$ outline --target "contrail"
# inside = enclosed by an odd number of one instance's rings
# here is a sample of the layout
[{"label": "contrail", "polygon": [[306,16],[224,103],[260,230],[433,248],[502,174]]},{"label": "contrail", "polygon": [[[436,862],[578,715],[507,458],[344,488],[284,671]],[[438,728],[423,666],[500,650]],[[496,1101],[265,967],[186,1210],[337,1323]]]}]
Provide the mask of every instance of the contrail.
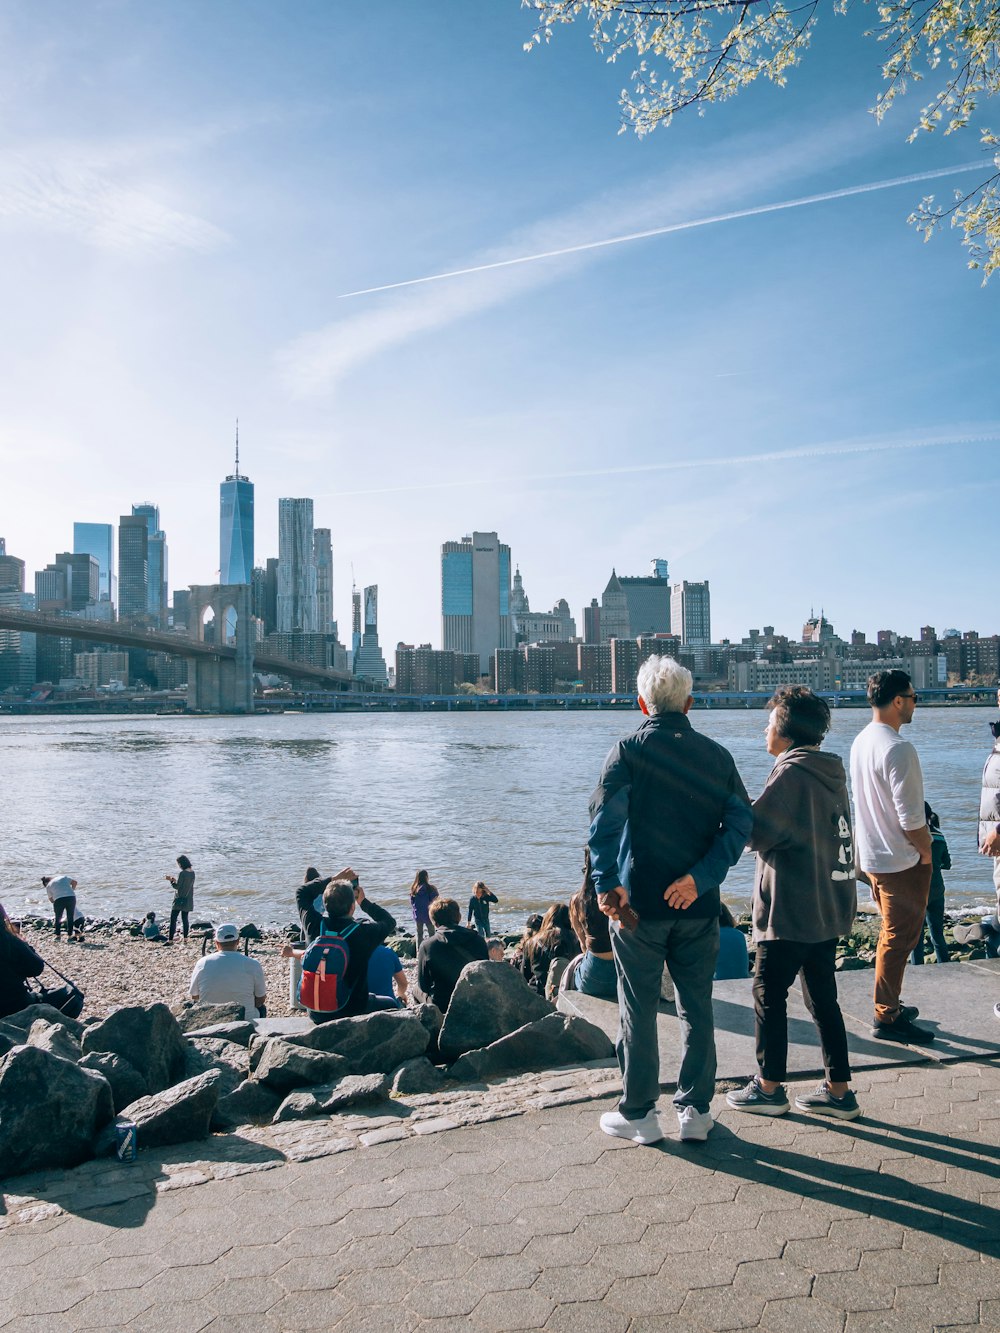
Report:
[{"label": "contrail", "polygon": [[[712,458],[695,458],[617,467],[519,475],[518,482],[546,482],[725,467],[822,457],[833,457],[956,446],[968,446],[1000,442],[1000,433],[960,436],[943,436],[907,441],[860,441],[844,444],[820,444],[748,455],[734,455]],[[496,484],[496,478],[491,476],[331,493],[316,498],[342,498],[435,491]]]},{"label": "contrail", "polygon": [[609,238],[468,267],[436,274],[343,293],[338,299],[346,299],[450,279],[594,250],[672,233],[835,200],[972,171],[984,169],[984,162],[977,161],[834,190],[793,199],[681,222]]}]

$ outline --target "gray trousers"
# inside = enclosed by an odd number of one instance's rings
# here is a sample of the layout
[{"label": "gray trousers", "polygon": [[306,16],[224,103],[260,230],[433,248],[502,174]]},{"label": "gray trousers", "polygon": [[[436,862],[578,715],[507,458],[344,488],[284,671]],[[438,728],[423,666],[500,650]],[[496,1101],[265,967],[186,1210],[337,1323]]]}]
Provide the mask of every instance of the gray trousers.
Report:
[{"label": "gray trousers", "polygon": [[719,918],[686,918],[682,916],[663,920],[641,919],[635,931],[626,931],[616,922],[611,922],[611,941],[618,977],[620,1021],[616,1050],[623,1080],[623,1093],[618,1109],[628,1119],[641,1119],[655,1107],[659,1094],[659,1063],[657,1033],[657,1016],[663,967],[666,962],[675,986],[677,1014],[681,1032],[681,1058],[674,1103],[677,1109],[690,1106],[707,1113],[715,1090],[716,1060],[712,998],[713,977],[719,948]]}]

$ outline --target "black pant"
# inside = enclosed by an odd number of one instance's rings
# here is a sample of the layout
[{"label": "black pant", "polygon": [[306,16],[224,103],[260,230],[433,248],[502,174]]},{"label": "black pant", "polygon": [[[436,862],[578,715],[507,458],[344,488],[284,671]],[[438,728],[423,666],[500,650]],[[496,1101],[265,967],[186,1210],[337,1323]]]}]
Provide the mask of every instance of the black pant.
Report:
[{"label": "black pant", "polygon": [[[929,903],[925,919],[925,924],[937,962],[941,963],[950,961],[949,949],[944,934],[944,923],[945,919],[944,898]],[[923,935],[911,955],[910,963],[920,965],[924,964],[924,941]]]},{"label": "black pant", "polygon": [[827,1079],[830,1083],[849,1082],[850,1070],[845,1025],[837,998],[835,962],[837,939],[810,944],[793,941],[763,941],[757,944],[753,991],[756,1022],[756,1056],[763,1078],[781,1083],[787,1073],[787,994],[800,972],[803,999],[818,1029]]},{"label": "black pant", "polygon": [[189,911],[181,908],[172,908],[169,923],[168,939],[172,941],[174,939],[178,917],[180,917],[182,924],[182,931],[184,939],[188,939],[189,929]]},{"label": "black pant", "polygon": [[53,906],[55,925],[55,937],[59,940],[61,932],[61,919],[65,913],[67,936],[72,937],[74,933],[74,922],[76,906],[75,896],[67,896],[54,900]]}]

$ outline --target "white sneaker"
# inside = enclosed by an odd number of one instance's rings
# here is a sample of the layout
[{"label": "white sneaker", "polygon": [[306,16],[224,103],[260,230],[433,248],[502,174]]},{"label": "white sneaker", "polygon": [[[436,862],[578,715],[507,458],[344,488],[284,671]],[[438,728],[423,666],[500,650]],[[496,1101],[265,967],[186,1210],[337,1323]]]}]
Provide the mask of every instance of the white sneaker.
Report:
[{"label": "white sneaker", "polygon": [[693,1106],[686,1106],[677,1111],[680,1130],[680,1141],[704,1142],[715,1124],[709,1112],[701,1113]]},{"label": "white sneaker", "polygon": [[641,1119],[630,1120],[617,1111],[613,1111],[602,1114],[600,1118],[600,1128],[607,1134],[644,1145],[649,1145],[662,1141],[664,1134],[655,1109]]}]

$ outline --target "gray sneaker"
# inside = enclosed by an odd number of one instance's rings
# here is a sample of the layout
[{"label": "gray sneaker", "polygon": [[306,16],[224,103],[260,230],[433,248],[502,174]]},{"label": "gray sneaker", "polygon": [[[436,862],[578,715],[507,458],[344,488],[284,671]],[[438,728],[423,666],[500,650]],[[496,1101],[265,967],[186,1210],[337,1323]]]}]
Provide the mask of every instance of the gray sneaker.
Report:
[{"label": "gray sneaker", "polygon": [[835,1097],[825,1081],[820,1083],[814,1092],[797,1095],[795,1099],[795,1105],[798,1110],[816,1114],[826,1115],[845,1120],[854,1120],[862,1114],[854,1092],[850,1089],[841,1097]]},{"label": "gray sneaker", "polygon": [[775,1117],[787,1113],[791,1108],[784,1085],[779,1085],[773,1093],[766,1092],[755,1075],[743,1089],[732,1091],[726,1094],[726,1100],[729,1107],[736,1110]]}]

